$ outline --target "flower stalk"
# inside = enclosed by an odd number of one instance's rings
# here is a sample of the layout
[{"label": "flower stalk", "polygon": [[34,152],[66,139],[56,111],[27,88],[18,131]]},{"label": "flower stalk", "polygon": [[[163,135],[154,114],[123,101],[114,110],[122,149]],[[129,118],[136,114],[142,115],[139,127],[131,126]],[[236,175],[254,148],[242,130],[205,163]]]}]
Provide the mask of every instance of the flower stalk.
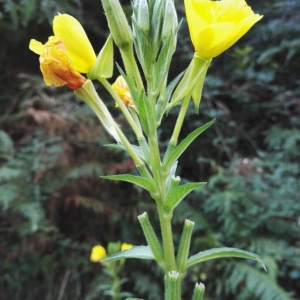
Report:
[{"label": "flower stalk", "polygon": [[[188,24],[192,42],[196,52],[183,76],[179,75],[175,80],[168,85],[169,69],[176,45],[177,32],[179,28],[177,15],[173,0],[133,0],[132,28],[129,24],[118,0],[101,0],[106,16],[111,34],[97,57],[81,24],[74,18],[66,14],[55,16],[53,24],[54,35],[44,44],[31,39],[30,49],[40,55],[41,68],[46,85],[65,86],[74,90],[76,96],[84,101],[95,113],[105,128],[119,145],[115,146],[127,151],[133,160],[141,176],[127,174],[111,175],[109,179],[127,181],[138,185],[148,191],[155,202],[160,224],[161,239],[156,235],[146,212],[138,217],[148,245],[136,247],[124,244],[124,251],[107,250],[110,257],[106,258],[104,263],[108,268],[114,266],[116,259],[122,264],[127,257],[133,258],[154,259],[164,271],[165,300],[181,300],[181,284],[188,267],[209,259],[224,257],[237,257],[251,259],[262,262],[258,256],[249,252],[233,248],[223,248],[206,250],[189,257],[189,253],[194,222],[186,219],[178,248],[175,252],[172,228],[173,210],[194,189],[201,187],[204,183],[192,183],[180,184],[180,177],[175,174],[179,158],[192,141],[210,126],[213,122],[209,122],[192,132],[178,144],[179,137],[191,99],[198,114],[205,78],[212,59],[230,47],[246,33],[262,16],[254,13],[244,0],[184,0]],[[107,91],[132,128],[139,146],[131,144],[98,94],[91,80],[98,80]],[[160,148],[159,133],[162,118],[175,106],[182,104],[163,161]],[[125,71],[119,70],[121,74],[112,86],[106,79],[113,76],[114,65],[113,40],[119,50],[125,67]],[[120,298],[120,284],[117,274],[118,269],[111,268],[110,273],[116,300]],[[192,300],[202,300],[205,289],[202,283],[195,285]],[[91,256],[92,262],[107,256],[103,246],[97,246]],[[87,74],[87,79],[79,73]]]}]

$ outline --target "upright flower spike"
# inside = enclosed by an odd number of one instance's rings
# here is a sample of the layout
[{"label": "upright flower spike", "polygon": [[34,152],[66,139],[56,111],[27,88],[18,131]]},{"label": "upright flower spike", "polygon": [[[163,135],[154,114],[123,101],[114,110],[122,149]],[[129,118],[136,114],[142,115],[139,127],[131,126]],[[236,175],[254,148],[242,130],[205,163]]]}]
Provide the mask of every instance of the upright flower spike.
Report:
[{"label": "upright flower spike", "polygon": [[60,38],[52,36],[48,39],[48,42],[43,45],[43,44],[35,40],[31,40],[29,46],[30,50],[40,55],[40,66],[46,85],[53,85],[57,87],[63,86],[65,85],[71,89],[76,90],[82,86],[85,82],[86,78],[81,75],[75,68],[63,42]]},{"label": "upright flower spike", "polygon": [[100,245],[97,245],[93,247],[91,253],[90,257],[90,261],[94,262],[98,262],[103,259],[107,257],[106,251],[104,247]]},{"label": "upright flower spike", "polygon": [[67,14],[60,14],[55,16],[53,20],[53,30],[55,36],[61,38],[64,43],[68,53],[73,63],[75,69],[81,73],[88,73],[96,62],[96,55],[90,42],[81,24],[73,17]]},{"label": "upright flower spike", "polygon": [[209,59],[217,56],[226,50],[239,40],[252,26],[262,18],[262,16],[254,13],[250,7],[246,4],[245,0],[222,0],[218,1],[204,0],[184,0],[188,25],[190,32],[192,42],[198,55],[203,58]]}]

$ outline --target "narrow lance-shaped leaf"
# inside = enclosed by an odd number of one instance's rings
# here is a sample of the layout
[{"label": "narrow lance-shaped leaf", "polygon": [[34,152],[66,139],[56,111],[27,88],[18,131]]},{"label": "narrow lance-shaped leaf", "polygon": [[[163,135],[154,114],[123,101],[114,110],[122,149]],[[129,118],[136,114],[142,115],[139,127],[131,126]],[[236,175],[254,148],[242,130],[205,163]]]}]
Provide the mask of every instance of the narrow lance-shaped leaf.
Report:
[{"label": "narrow lance-shaped leaf", "polygon": [[157,62],[155,66],[155,75],[154,77],[156,93],[158,94],[165,79],[167,75],[171,61],[174,50],[173,51],[172,46],[174,43],[174,39],[173,35],[170,35],[166,41],[159,55]]},{"label": "narrow lance-shaped leaf", "polygon": [[179,81],[182,77],[184,73],[185,72],[181,72],[176,78],[171,81],[167,87],[164,95],[160,95],[160,97],[157,103],[155,114],[156,115],[156,119],[159,123],[161,119],[166,110],[167,104],[170,99],[172,93],[175,87],[178,83]]},{"label": "narrow lance-shaped leaf", "polygon": [[200,182],[196,183],[188,183],[177,187],[172,191],[171,191],[166,200],[163,206],[164,210],[167,212],[168,212],[174,209],[182,200],[182,199],[192,191],[197,188],[202,186],[206,184],[205,182]]},{"label": "narrow lance-shaped leaf", "polygon": [[153,254],[149,246],[135,246],[131,248],[130,249],[119,252],[109,257],[102,260],[100,261],[103,262],[114,261],[122,259],[130,258],[145,259],[149,260],[153,260],[155,259]]},{"label": "narrow lance-shaped leaf", "polygon": [[154,186],[153,182],[149,179],[143,177],[127,174],[119,174],[117,175],[113,175],[101,176],[101,178],[111,180],[116,180],[123,181],[135,184],[149,191],[149,192],[153,192],[154,190]]},{"label": "narrow lance-shaped leaf", "polygon": [[163,163],[165,170],[168,170],[171,165],[178,159],[185,150],[194,140],[196,138],[207,129],[215,122],[215,119],[195,130],[186,137],[173,151],[167,151]]},{"label": "narrow lance-shaped leaf", "polygon": [[218,258],[231,257],[242,258],[254,260],[261,263],[264,269],[266,270],[265,264],[264,263],[260,256],[257,255],[253,253],[236,248],[231,248],[224,247],[220,248],[216,248],[204,251],[199,252],[199,253],[192,256],[187,260],[187,268],[195,264],[205,261]]},{"label": "narrow lance-shaped leaf", "polygon": [[140,94],[137,106],[138,111],[140,120],[143,130],[148,137],[150,128],[149,127],[148,114],[152,109],[148,100],[144,92],[142,91]]}]

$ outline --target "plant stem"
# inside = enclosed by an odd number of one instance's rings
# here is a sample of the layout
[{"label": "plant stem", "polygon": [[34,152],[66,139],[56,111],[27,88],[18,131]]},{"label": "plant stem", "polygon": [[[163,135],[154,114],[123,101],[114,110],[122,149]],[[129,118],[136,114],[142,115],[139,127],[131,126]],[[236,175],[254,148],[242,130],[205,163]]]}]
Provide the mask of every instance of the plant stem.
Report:
[{"label": "plant stem", "polygon": [[178,137],[182,127],[183,123],[188,107],[190,100],[191,95],[190,93],[186,95],[181,106],[180,110],[175,126],[172,136],[170,140],[169,144],[176,146],[178,141]]},{"label": "plant stem", "polygon": [[174,251],[174,247],[172,230],[171,223],[172,215],[170,214],[166,214],[163,209],[161,204],[157,204],[158,213],[160,222],[161,231],[163,243],[164,252],[165,264],[165,272],[174,271],[176,270],[176,264]]},{"label": "plant stem", "polygon": [[133,48],[126,52],[122,51],[121,50],[121,55],[123,60],[127,75],[131,78],[132,77],[134,78],[138,91],[140,91],[144,89],[144,87],[142,79],[133,53]]},{"label": "plant stem", "polygon": [[138,140],[145,139],[141,130],[140,124],[136,124],[136,121],[130,113],[127,108],[123,101],[120,98],[116,92],[108,82],[105,78],[97,78],[98,80],[105,88],[113,98],[116,102],[120,108],[131,127],[136,135],[136,136]]}]

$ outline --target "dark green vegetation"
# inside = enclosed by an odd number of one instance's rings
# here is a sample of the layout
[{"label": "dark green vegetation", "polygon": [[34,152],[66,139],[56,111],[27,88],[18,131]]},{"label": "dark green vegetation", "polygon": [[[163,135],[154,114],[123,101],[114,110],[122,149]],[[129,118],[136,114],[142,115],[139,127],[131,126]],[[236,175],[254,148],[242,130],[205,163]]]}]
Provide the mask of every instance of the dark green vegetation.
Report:
[{"label": "dark green vegetation", "polygon": [[[86,29],[97,52],[107,36],[106,22],[101,9],[100,1],[35,0],[21,1],[0,0],[0,129],[0,300],[49,300],[110,299],[102,294],[108,279],[100,265],[89,262],[90,248],[96,244],[106,245],[110,241],[121,241],[137,245],[146,244],[136,217],[147,210],[153,224],[157,220],[152,201],[146,193],[128,184],[100,180],[99,175],[135,172],[133,164],[123,152],[102,147],[111,141],[89,109],[74,97],[73,93],[65,88],[55,89],[44,85],[39,69],[37,56],[28,50],[29,39],[34,38],[45,41],[52,31],[49,22],[57,11],[70,13],[80,19]],[[196,116],[191,105],[182,134],[182,138],[198,126],[216,117],[218,122],[197,140],[180,160],[180,176],[188,181],[208,181],[207,186],[193,193],[175,211],[174,230],[179,236],[185,217],[196,222],[192,247],[193,252],[221,246],[237,247],[257,253],[264,259],[268,269],[267,274],[253,262],[236,259],[215,260],[196,266],[188,272],[185,286],[186,299],[190,299],[194,282],[201,281],[206,285],[206,300],[287,300],[300,298],[300,99],[300,4],[298,0],[256,1],[248,1],[254,10],[266,16],[237,45],[214,60],[205,84],[200,114]],[[129,278],[122,288],[137,296],[150,300],[162,299],[161,273],[152,263],[128,260],[121,276]],[[172,70],[174,77],[187,66],[193,52],[185,23],[183,23]],[[99,92],[128,136],[133,136],[112,100],[99,88]],[[170,135],[177,111],[175,107],[164,122],[161,134],[162,150]],[[183,18],[183,2],[177,1],[178,12]],[[130,8],[125,7],[130,17]]]}]

